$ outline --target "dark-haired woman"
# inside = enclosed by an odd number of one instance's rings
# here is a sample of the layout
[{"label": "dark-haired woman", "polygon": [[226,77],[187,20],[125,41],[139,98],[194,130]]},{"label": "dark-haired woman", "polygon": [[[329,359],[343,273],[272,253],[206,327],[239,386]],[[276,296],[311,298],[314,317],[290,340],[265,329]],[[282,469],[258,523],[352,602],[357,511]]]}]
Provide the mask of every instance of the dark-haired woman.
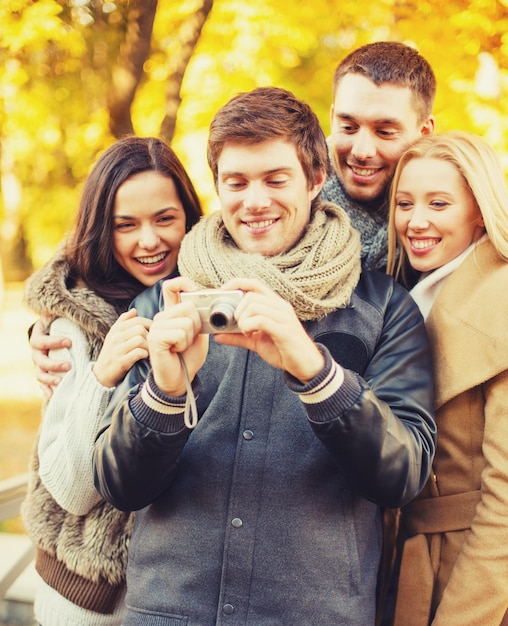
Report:
[{"label": "dark-haired woman", "polygon": [[43,626],[116,626],[121,624],[124,592],[124,576],[132,517],[131,513],[118,511],[102,500],[94,488],[92,468],[92,449],[101,415],[116,385],[137,360],[147,356],[146,335],[151,322],[128,308],[130,301],[145,288],[176,271],[179,246],[185,234],[201,217],[201,207],[194,188],[182,164],[169,146],[155,138],[128,137],[118,141],[102,154],[85,183],[75,225],[66,243],[50,262],[30,278],[26,287],[26,302],[37,313],[51,316],[50,334],[69,339],[72,347],[49,355],[71,362],[71,368],[54,390],[46,405],[37,443],[31,461],[31,486],[22,510],[24,523],[36,547],[36,568],[40,576],[34,607],[36,620]]}]

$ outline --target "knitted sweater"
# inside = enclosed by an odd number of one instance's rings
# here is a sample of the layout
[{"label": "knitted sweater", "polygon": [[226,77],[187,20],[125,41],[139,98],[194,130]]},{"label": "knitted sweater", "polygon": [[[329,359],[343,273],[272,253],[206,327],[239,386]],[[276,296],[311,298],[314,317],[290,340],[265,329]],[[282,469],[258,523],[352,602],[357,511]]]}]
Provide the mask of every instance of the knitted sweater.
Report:
[{"label": "knitted sweater", "polygon": [[36,568],[42,579],[35,602],[36,619],[44,626],[110,626],[120,624],[123,605],[118,598],[123,594],[128,542],[132,521],[131,514],[118,511],[103,501],[94,488],[92,470],[92,450],[100,418],[113,390],[103,387],[94,376],[91,366],[102,346],[105,335],[118,316],[112,307],[85,287],[67,288],[68,265],[59,253],[50,263],[31,277],[26,286],[26,301],[37,313],[48,312],[56,318],[51,327],[51,334],[72,338],[72,348],[54,356],[72,361],[72,369],[63,379],[45,408],[39,435],[30,463],[31,478],[27,497],[22,508],[23,521],[36,549]]}]

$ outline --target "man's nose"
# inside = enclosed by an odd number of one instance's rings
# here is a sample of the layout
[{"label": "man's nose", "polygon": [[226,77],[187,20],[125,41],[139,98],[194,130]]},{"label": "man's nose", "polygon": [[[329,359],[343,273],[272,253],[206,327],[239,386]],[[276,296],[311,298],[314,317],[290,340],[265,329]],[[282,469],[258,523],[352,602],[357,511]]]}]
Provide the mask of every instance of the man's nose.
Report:
[{"label": "man's nose", "polygon": [[375,156],[376,150],[375,142],[371,132],[366,129],[360,129],[354,136],[354,138],[351,151],[354,157],[360,161],[365,160],[374,156]]},{"label": "man's nose", "polygon": [[267,208],[271,205],[271,198],[264,184],[260,183],[251,183],[245,191],[244,207],[250,210],[257,210]]}]

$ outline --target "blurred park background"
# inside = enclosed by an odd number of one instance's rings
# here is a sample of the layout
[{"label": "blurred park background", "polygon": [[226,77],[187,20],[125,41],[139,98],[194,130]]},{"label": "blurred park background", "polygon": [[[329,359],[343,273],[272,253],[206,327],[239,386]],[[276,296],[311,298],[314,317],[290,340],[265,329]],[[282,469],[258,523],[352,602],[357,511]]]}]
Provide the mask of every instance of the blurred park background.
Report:
[{"label": "blurred park background", "polygon": [[480,133],[495,147],[508,173],[508,0],[312,0],[0,0],[0,269],[5,285],[1,317],[0,406],[0,477],[25,470],[27,456],[38,422],[40,399],[33,377],[25,329],[34,318],[22,305],[22,281],[51,256],[74,217],[82,182],[99,154],[118,137],[127,134],[162,136],[170,142],[187,167],[208,212],[217,208],[205,157],[207,129],[214,112],[234,94],[267,84],[288,88],[314,108],[328,134],[332,74],[337,63],[355,47],[378,40],[398,40],[414,46],[429,60],[437,75],[438,89],[435,110],[438,132],[458,128]]}]

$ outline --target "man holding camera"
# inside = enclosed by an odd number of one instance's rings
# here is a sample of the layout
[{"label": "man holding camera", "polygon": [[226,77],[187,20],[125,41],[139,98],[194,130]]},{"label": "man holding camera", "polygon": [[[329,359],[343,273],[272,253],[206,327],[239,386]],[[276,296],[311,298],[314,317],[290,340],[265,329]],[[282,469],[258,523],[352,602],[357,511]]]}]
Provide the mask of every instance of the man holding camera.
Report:
[{"label": "man holding camera", "polygon": [[[138,511],[129,554],[125,626],[203,626],[207,624],[361,626],[374,623],[376,580],[381,550],[381,507],[397,507],[411,500],[427,481],[435,446],[430,360],[423,321],[408,293],[380,272],[360,272],[360,240],[343,209],[318,199],[330,163],[325,137],[311,108],[284,90],[267,86],[235,97],[218,111],[211,124],[207,155],[223,210],[205,217],[185,238],[179,257],[180,276],[143,293],[134,303],[140,315],[155,315],[148,337],[150,362],[133,368],[113,397],[95,448],[96,485],[101,494],[118,508]],[[233,332],[203,334],[203,323],[214,325],[213,307],[234,309]],[[243,292],[237,303],[228,291]],[[217,293],[193,293],[214,288]],[[204,311],[198,302],[206,295]]]}]

